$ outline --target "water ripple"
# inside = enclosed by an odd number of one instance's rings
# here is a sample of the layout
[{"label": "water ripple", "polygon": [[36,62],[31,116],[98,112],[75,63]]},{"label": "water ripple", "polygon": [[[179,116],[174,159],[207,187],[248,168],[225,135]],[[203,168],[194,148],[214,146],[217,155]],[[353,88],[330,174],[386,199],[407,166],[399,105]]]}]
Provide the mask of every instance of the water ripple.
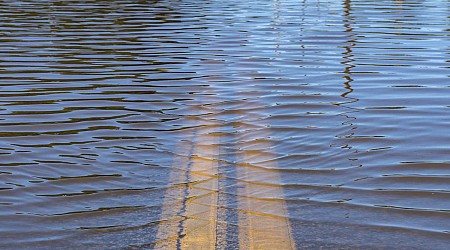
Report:
[{"label": "water ripple", "polygon": [[[288,220],[297,247],[307,249],[430,249],[446,249],[449,244],[450,156],[449,118],[450,35],[448,14],[450,5],[446,0],[406,1],[300,1],[284,0],[262,1],[168,1],[116,1],[9,0],[0,2],[0,139],[0,225],[1,248],[13,249],[36,248],[141,249],[156,248],[185,236],[178,227],[192,218],[209,221],[199,213],[188,215],[189,203],[217,210],[217,245],[232,249],[247,247],[238,234],[250,229],[240,220],[254,216],[275,221]],[[178,230],[161,235],[161,229],[175,225]],[[217,165],[217,172],[204,170],[207,165]],[[217,196],[217,202],[211,205],[206,198]],[[252,203],[262,206],[252,210]]]}]

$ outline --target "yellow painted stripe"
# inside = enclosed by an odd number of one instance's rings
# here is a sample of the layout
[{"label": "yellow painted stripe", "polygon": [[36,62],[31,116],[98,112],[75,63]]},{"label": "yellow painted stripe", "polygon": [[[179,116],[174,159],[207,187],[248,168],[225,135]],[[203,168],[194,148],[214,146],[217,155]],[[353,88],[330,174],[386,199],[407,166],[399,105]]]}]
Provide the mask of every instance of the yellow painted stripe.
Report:
[{"label": "yellow painted stripe", "polygon": [[[270,135],[267,126],[259,128],[258,138],[243,138],[239,145],[242,149],[238,154],[240,163],[238,166],[238,171],[239,179],[244,181],[243,189],[240,194],[239,202],[239,206],[242,212],[239,217],[240,230],[239,239],[241,249],[297,249],[291,232],[291,228],[283,189],[281,185],[281,179],[280,174],[277,168],[276,155],[270,152],[273,145],[269,138]],[[254,114],[248,113],[243,115],[245,118],[256,122],[259,118]]]},{"label": "yellow painted stripe", "polygon": [[171,173],[170,179],[170,183],[177,183],[188,182],[187,186],[173,189],[169,189],[164,200],[164,204],[162,208],[162,220],[166,221],[160,226],[157,236],[156,248],[161,249],[176,249],[178,245],[183,249],[214,249],[216,244],[216,239],[218,200],[218,158],[219,152],[218,141],[218,137],[211,133],[198,131],[194,141],[196,142],[192,144],[187,143],[177,146],[184,153],[192,154],[189,158],[182,157],[175,160],[173,168],[180,168],[189,165],[188,173],[184,174],[177,171]]},{"label": "yellow painted stripe", "polygon": [[216,237],[218,202],[218,163],[219,149],[217,141],[218,137],[213,134],[208,133],[199,135],[195,148],[190,173],[190,181],[194,183],[189,186],[188,194],[189,198],[187,201],[185,215],[187,218],[183,226],[185,236],[182,238],[181,245],[182,249],[214,249],[216,244]]},{"label": "yellow painted stripe", "polygon": [[194,144],[192,143],[195,139],[195,133],[188,133],[184,135],[183,140],[179,141],[175,147],[177,155],[174,156],[172,165],[170,169],[170,174],[168,182],[170,186],[166,191],[161,208],[160,223],[156,237],[157,241],[155,243],[155,249],[177,249],[177,245],[179,242],[180,225],[184,219],[182,213],[184,204],[186,184],[188,179],[187,174],[189,162],[193,151]]},{"label": "yellow painted stripe", "polygon": [[[279,173],[275,171],[267,171],[256,168],[250,164],[243,164],[239,166],[239,177],[245,181],[245,185],[239,199],[239,205],[242,212],[240,215],[239,222],[241,230],[239,236],[240,245],[242,249],[295,249],[295,243],[291,235],[291,229],[286,205],[283,194],[283,190],[280,186],[274,185],[262,184],[261,181],[270,180],[271,183],[278,183],[279,179]],[[250,152],[245,151],[241,154],[243,163],[249,162],[249,158],[255,160],[257,152],[252,151]]]}]

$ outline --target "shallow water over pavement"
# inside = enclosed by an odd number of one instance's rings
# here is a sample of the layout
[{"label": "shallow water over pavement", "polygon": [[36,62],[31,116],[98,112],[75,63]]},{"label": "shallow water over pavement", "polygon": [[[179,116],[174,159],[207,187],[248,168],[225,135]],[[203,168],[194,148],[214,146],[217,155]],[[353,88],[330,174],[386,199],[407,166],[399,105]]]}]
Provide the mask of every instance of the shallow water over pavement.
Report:
[{"label": "shallow water over pavement", "polygon": [[268,234],[267,224],[277,228],[269,241],[285,245],[279,248],[327,249],[446,249],[450,242],[450,2],[443,0],[413,1],[296,1],[290,0],[232,1],[129,1],[13,1],[0,2],[0,238],[0,249],[46,249],[64,247],[70,249],[112,249],[185,248],[200,243],[220,249],[250,248],[258,244],[272,246],[261,237]]}]

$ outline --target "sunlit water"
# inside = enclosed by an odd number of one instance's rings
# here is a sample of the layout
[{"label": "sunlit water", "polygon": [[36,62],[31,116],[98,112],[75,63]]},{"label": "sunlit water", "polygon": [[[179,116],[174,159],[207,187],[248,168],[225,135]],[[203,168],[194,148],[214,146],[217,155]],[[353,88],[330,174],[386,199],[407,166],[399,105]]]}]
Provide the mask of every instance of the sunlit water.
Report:
[{"label": "sunlit water", "polygon": [[[252,0],[248,1],[197,1],[191,0],[127,1],[4,0],[0,5],[0,249],[58,249],[95,249],[152,248],[159,239],[158,232],[167,223],[161,216],[169,189],[183,190],[192,180],[172,184],[170,174],[189,172],[190,155],[188,144],[201,145],[207,154],[211,147],[218,148],[219,202],[219,219],[224,225],[218,247],[229,249],[240,247],[237,235],[240,229],[238,201],[243,177],[259,185],[282,187],[283,195],[268,198],[286,200],[288,217],[297,248],[358,249],[449,249],[450,236],[450,2],[445,0],[351,1]],[[246,178],[238,173],[244,165],[261,170]],[[214,142],[200,140],[202,135],[216,138]],[[254,156],[242,159],[242,153]]]}]

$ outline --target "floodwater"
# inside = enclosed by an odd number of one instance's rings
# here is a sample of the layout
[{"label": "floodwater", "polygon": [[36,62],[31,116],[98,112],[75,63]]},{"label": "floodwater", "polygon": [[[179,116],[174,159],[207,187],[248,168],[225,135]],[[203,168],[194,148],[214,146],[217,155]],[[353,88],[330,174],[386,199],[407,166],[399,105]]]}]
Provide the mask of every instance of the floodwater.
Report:
[{"label": "floodwater", "polygon": [[153,0],[131,1],[3,0],[0,6],[0,249],[293,249],[449,249],[450,237],[450,2],[446,0],[263,0],[235,1]]}]

